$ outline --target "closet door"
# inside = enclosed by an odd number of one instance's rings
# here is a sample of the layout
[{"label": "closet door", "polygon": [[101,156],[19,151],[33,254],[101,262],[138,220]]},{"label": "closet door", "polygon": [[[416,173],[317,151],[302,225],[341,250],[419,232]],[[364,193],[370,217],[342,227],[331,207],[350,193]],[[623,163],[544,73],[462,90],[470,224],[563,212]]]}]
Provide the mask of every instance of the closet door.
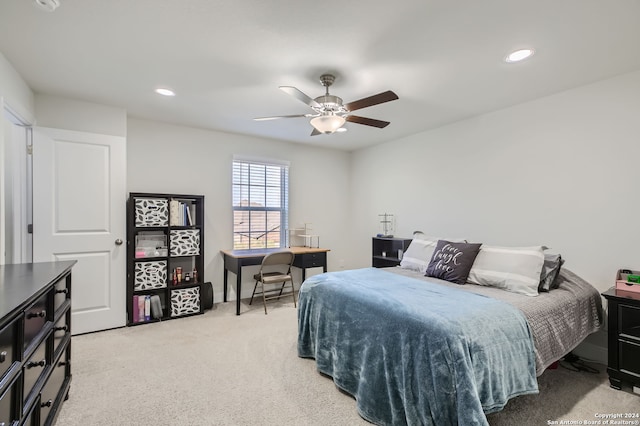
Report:
[{"label": "closet door", "polygon": [[126,179],[126,138],[113,136],[47,128],[34,128],[33,133],[33,261],[78,260],[73,269],[72,308],[72,333],[76,334],[124,326],[126,321]]}]

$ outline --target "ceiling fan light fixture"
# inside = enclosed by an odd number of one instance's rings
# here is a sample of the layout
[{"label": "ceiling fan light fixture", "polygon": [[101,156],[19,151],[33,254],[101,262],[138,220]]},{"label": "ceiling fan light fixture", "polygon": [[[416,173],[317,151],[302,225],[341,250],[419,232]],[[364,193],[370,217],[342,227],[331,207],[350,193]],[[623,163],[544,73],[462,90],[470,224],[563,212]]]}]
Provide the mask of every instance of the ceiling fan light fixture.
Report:
[{"label": "ceiling fan light fixture", "polygon": [[310,120],[310,124],[317,130],[322,133],[333,133],[343,126],[346,121],[344,117],[336,115],[329,114],[327,115],[321,115]]},{"label": "ceiling fan light fixture", "polygon": [[56,10],[60,5],[60,1],[58,0],[34,0],[35,5],[42,10],[46,11],[47,12],[52,12]]},{"label": "ceiling fan light fixture", "polygon": [[293,86],[279,86],[279,89],[299,100],[311,108],[313,113],[254,118],[254,120],[260,121],[284,118],[313,117],[310,122],[314,129],[310,136],[348,131],[343,125],[347,122],[374,127],[382,129],[391,123],[387,121],[378,120],[360,116],[352,115],[353,111],[399,99],[395,93],[389,90],[344,104],[342,98],[329,94],[329,88],[335,80],[335,76],[331,74],[322,74],[319,81],[325,88],[325,94],[314,99]]}]

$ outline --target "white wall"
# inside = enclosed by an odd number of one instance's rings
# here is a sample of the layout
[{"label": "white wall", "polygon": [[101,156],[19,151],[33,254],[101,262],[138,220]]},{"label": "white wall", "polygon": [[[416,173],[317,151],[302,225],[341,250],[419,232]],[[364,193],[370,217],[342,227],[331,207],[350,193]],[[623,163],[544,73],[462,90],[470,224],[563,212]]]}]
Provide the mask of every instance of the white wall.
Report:
[{"label": "white wall", "polygon": [[[223,265],[220,250],[232,248],[231,169],[234,154],[290,161],[290,225],[294,227],[306,222],[312,223],[313,232],[320,235],[320,245],[331,250],[328,254],[328,270],[353,267],[354,263],[350,247],[348,215],[349,203],[349,175],[350,153],[277,141],[204,130],[133,118],[129,118],[127,140],[128,174],[128,192],[143,192],[201,194],[205,196],[205,279],[213,283],[216,303],[222,300]],[[256,271],[249,266],[243,270],[243,297],[250,297],[254,282],[250,278]],[[235,299],[235,276],[230,273],[230,300]],[[309,275],[321,272],[318,268],[307,271]],[[295,282],[300,283],[299,271]]]},{"label": "white wall", "polygon": [[48,95],[36,94],[35,99],[35,108],[37,120],[36,126],[47,127],[101,134],[125,137],[127,133],[127,114],[125,109]]},{"label": "white wall", "polygon": [[[377,214],[387,211],[396,215],[397,236],[410,237],[414,230],[421,230],[429,235],[466,238],[470,241],[499,245],[545,245],[562,254],[566,261],[565,266],[592,283],[601,292],[613,285],[616,271],[621,268],[640,269],[640,227],[638,223],[640,177],[636,165],[640,156],[640,72],[635,72],[452,124],[354,153],[352,161],[351,222],[355,228],[354,251],[359,255],[358,264],[365,267],[370,261],[370,237],[379,231]],[[578,355],[606,363],[606,335],[604,331],[590,336],[575,350]]]},{"label": "white wall", "polygon": [[352,222],[356,229],[357,252],[361,264],[367,264],[371,236],[377,232],[377,214],[385,211],[396,214],[397,235],[410,237],[412,232],[419,229],[430,235],[463,237],[471,241],[500,245],[546,245],[561,253],[566,260],[565,266],[586,279],[602,292],[613,285],[616,271],[621,267],[640,268],[640,227],[638,223],[640,177],[636,165],[640,157],[640,72],[635,72],[456,123],[399,140],[355,152],[352,165]]},{"label": "white wall", "polygon": [[7,107],[16,115],[24,121],[28,123],[33,123],[35,114],[34,99],[34,94],[27,84],[11,64],[6,59],[4,55],[0,51],[0,98],[2,98],[3,103],[2,107]]}]

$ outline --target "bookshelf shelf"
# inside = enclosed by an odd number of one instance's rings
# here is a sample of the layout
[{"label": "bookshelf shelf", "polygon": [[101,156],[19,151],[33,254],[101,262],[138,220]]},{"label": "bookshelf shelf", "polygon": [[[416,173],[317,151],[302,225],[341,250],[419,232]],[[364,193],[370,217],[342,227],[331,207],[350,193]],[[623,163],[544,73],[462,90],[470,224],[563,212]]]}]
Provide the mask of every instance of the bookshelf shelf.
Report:
[{"label": "bookshelf shelf", "polygon": [[129,196],[127,207],[127,325],[138,325],[203,313],[202,290],[204,276],[204,196],[197,195],[148,193],[131,192]]},{"label": "bookshelf shelf", "polygon": [[388,237],[372,237],[372,266],[379,268],[398,266],[402,259],[403,254],[407,249],[412,240],[408,239]]}]

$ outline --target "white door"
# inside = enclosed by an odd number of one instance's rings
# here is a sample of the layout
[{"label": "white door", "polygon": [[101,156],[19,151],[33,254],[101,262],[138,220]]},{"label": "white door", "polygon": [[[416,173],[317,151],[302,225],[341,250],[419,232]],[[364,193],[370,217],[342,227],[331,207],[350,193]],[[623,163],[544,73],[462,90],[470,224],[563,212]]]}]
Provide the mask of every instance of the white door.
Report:
[{"label": "white door", "polygon": [[33,128],[33,262],[60,260],[78,260],[72,271],[72,334],[77,334],[124,326],[126,321],[126,245],[126,179],[126,138],[49,128]]}]

